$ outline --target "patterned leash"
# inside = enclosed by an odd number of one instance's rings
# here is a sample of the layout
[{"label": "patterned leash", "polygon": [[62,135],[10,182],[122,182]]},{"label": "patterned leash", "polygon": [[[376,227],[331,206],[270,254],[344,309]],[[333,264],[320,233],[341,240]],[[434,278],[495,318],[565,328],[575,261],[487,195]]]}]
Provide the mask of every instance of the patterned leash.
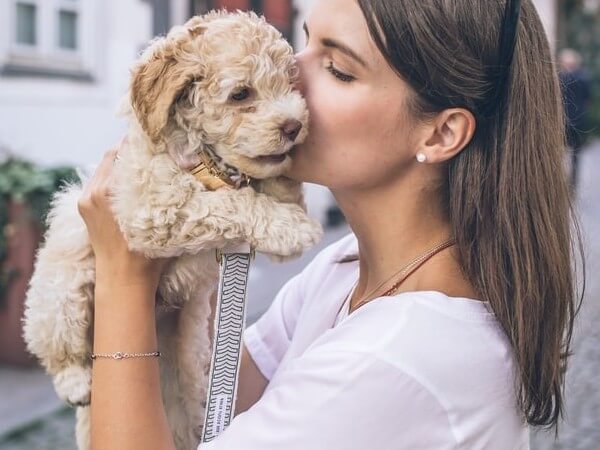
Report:
[{"label": "patterned leash", "polygon": [[214,322],[213,346],[206,403],[206,412],[201,443],[208,442],[215,438],[228,427],[233,415],[237,392],[238,378],[241,361],[242,339],[242,334],[245,327],[245,312],[246,292],[250,260],[255,256],[249,244],[245,243],[237,246],[232,246],[217,252],[217,259],[220,264],[220,278],[218,290],[218,297]]}]

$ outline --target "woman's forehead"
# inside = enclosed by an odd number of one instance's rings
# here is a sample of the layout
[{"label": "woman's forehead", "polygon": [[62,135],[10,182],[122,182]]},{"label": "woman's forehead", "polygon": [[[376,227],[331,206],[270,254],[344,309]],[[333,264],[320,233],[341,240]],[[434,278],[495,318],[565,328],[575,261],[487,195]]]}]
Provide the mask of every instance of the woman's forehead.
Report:
[{"label": "woman's forehead", "polygon": [[306,22],[310,35],[319,39],[328,38],[339,42],[349,47],[366,61],[371,68],[380,68],[383,61],[383,57],[371,37],[363,13],[356,0],[318,0],[314,4],[307,17]]}]

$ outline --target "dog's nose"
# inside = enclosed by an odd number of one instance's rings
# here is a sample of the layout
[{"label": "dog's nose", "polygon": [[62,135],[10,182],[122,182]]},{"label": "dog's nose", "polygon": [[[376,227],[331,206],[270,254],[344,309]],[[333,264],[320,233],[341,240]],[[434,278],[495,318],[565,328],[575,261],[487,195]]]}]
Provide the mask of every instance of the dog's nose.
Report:
[{"label": "dog's nose", "polygon": [[285,122],[280,129],[283,137],[291,141],[295,141],[302,127],[302,123],[298,120],[292,119]]}]

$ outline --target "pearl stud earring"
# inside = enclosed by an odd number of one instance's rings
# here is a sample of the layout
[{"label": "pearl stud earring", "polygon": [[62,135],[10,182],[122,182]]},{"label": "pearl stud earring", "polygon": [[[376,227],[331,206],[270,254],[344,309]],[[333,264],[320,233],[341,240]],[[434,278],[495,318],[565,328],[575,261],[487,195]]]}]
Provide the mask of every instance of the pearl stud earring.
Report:
[{"label": "pearl stud earring", "polygon": [[425,162],[427,159],[427,157],[424,153],[420,152],[419,151],[416,156],[417,161],[421,163]]}]

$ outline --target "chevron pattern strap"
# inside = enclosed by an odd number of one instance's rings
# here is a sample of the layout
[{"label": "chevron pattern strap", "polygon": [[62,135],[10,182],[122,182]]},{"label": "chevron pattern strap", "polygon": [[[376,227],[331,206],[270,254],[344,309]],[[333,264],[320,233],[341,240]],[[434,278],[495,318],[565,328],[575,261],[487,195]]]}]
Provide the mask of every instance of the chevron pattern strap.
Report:
[{"label": "chevron pattern strap", "polygon": [[232,419],[237,392],[238,378],[241,361],[242,335],[245,325],[245,308],[246,292],[250,259],[250,253],[229,253],[223,252],[221,256],[220,277],[216,310],[214,322],[214,337],[206,405],[206,411],[203,431],[201,442],[209,442],[219,435],[229,424]]}]

